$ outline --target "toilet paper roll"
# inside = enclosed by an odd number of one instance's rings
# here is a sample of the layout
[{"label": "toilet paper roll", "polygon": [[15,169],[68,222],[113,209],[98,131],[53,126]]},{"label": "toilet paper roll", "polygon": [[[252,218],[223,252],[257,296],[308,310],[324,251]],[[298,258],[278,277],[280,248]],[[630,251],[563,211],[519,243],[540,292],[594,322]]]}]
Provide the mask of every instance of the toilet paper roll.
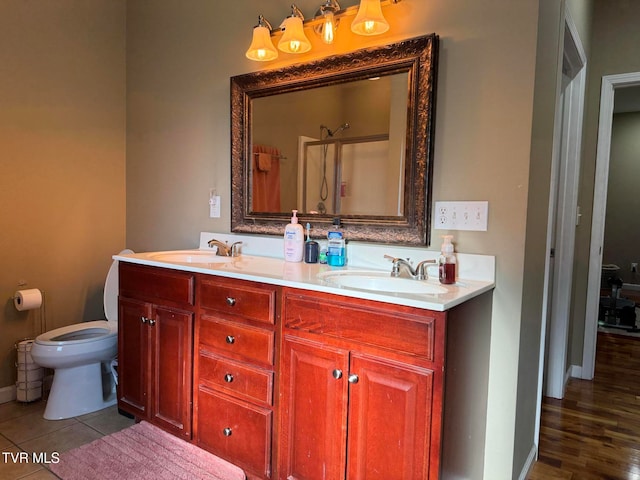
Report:
[{"label": "toilet paper roll", "polygon": [[17,310],[20,311],[35,309],[39,308],[42,304],[42,292],[38,289],[27,289],[16,291],[14,295],[14,305]]}]

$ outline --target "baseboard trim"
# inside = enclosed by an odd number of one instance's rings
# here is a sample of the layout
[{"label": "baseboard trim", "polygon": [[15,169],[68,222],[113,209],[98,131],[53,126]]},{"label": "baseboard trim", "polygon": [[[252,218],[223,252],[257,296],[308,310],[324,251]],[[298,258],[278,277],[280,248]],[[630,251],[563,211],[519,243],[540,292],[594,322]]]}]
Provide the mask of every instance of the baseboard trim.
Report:
[{"label": "baseboard trim", "polygon": [[572,365],[571,368],[571,377],[576,378],[582,378],[582,366],[578,365]]},{"label": "baseboard trim", "polygon": [[524,465],[518,478],[518,480],[525,480],[529,474],[535,463],[537,458],[537,446],[534,444],[532,447],[530,452]]},{"label": "baseboard trim", "polygon": [[0,388],[0,404],[5,403],[16,400],[17,396],[16,395],[16,388],[15,384],[10,386]]}]

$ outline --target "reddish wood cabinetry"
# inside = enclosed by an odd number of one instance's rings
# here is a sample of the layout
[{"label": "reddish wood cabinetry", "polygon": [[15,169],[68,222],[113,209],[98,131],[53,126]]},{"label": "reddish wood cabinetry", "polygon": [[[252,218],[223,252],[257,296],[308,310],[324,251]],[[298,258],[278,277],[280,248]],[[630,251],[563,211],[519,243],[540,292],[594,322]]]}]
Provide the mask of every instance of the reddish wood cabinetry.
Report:
[{"label": "reddish wood cabinetry", "polygon": [[191,439],[192,357],[193,327],[194,316],[193,307],[194,275],[156,268],[120,263],[119,336],[119,368],[118,404],[121,409],[150,422],[185,439]]},{"label": "reddish wood cabinetry", "polygon": [[200,276],[198,286],[199,313],[196,330],[194,429],[195,441],[201,447],[243,468],[250,478],[269,479],[272,475],[272,453],[274,410],[273,386],[276,343],[276,287],[256,283],[210,276]]},{"label": "reddish wood cabinetry", "polygon": [[243,468],[249,480],[377,480],[435,480],[439,477],[444,376],[446,313],[247,281],[132,264],[120,263],[119,342],[119,408],[147,420]]},{"label": "reddish wood cabinetry", "polygon": [[445,314],[318,293],[286,289],[283,293],[283,341],[279,390],[281,396],[278,477],[283,480],[437,479],[439,472],[445,333]]}]

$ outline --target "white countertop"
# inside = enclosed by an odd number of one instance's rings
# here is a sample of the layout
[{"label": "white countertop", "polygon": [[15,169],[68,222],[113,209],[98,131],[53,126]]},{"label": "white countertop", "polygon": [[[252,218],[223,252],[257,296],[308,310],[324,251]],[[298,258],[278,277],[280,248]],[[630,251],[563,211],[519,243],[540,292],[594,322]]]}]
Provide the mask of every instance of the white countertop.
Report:
[{"label": "white countertop", "polygon": [[[190,250],[197,253],[216,251],[207,247],[207,241],[212,238],[231,243],[235,241],[243,241],[241,256],[214,263],[175,262],[157,258],[159,253],[173,253],[169,252],[154,252],[114,255],[115,260],[139,264],[246,280],[390,303],[438,311],[445,311],[494,288],[495,258],[491,256],[458,254],[458,279],[455,285],[443,285],[447,293],[429,294],[410,294],[367,290],[335,286],[318,277],[320,273],[334,270],[346,272],[359,271],[391,272],[391,263],[384,259],[384,253],[403,258],[409,258],[416,263],[421,260],[437,258],[438,252],[412,247],[398,247],[385,245],[349,244],[347,248],[347,267],[332,267],[325,264],[313,264],[285,262],[282,258],[281,240],[276,238],[257,238],[253,236],[207,233],[201,235],[200,249]],[[440,285],[436,277],[421,281],[435,285]],[[258,248],[263,255],[254,255]]]}]

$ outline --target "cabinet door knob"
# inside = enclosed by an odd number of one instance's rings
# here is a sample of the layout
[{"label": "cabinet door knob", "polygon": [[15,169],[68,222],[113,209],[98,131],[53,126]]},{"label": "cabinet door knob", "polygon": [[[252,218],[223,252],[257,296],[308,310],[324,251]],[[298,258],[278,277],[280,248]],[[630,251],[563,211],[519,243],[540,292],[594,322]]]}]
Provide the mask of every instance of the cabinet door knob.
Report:
[{"label": "cabinet door knob", "polygon": [[145,316],[143,316],[140,318],[141,322],[141,323],[146,324],[148,320]]},{"label": "cabinet door knob", "polygon": [[227,335],[229,336],[226,336],[226,343],[229,344],[234,344],[235,342],[235,337],[231,335]]},{"label": "cabinet door knob", "polygon": [[236,302],[236,299],[232,297],[227,297],[226,300],[227,305],[232,306],[234,306]]},{"label": "cabinet door knob", "polygon": [[148,319],[149,324],[150,326],[154,326],[156,324],[156,320],[152,319]]},{"label": "cabinet door knob", "polygon": [[232,374],[227,373],[224,377],[225,382],[229,383],[233,382],[234,378]]},{"label": "cabinet door knob", "polygon": [[227,427],[223,429],[223,435],[228,437],[232,435],[232,429]]},{"label": "cabinet door knob", "polygon": [[341,378],[343,374],[341,370],[337,369],[336,369],[334,370],[333,370],[332,374],[335,379],[339,379]]},{"label": "cabinet door knob", "polygon": [[358,383],[359,379],[358,375],[354,374],[350,374],[352,375],[349,375],[348,380],[349,383],[354,384]]}]

